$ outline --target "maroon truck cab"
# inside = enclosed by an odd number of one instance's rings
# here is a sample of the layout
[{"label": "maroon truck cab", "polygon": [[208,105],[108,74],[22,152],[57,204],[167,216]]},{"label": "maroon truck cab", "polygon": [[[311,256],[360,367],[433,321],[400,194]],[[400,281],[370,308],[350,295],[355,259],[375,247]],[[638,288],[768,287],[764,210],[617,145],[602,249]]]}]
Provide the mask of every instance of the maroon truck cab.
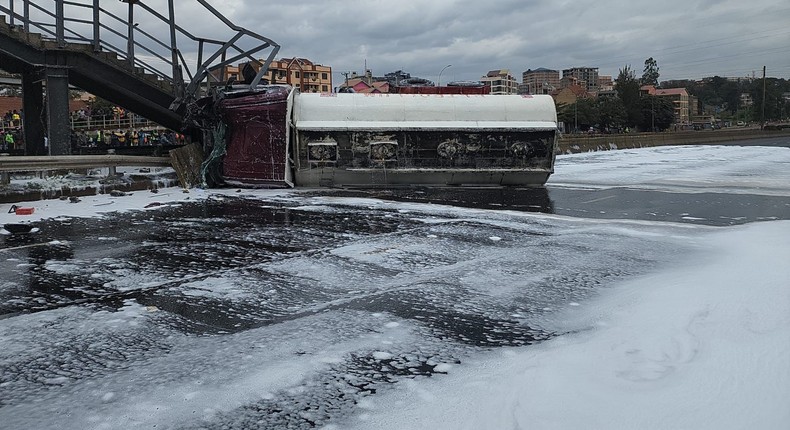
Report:
[{"label": "maroon truck cab", "polygon": [[252,93],[243,92],[239,94],[229,93],[220,103],[220,110],[228,128],[226,155],[223,162],[223,177],[228,184],[242,184],[248,186],[273,187],[286,187],[293,186],[288,158],[288,144],[289,132],[287,119],[289,111],[289,96],[291,88],[287,86],[269,86],[266,90]]}]

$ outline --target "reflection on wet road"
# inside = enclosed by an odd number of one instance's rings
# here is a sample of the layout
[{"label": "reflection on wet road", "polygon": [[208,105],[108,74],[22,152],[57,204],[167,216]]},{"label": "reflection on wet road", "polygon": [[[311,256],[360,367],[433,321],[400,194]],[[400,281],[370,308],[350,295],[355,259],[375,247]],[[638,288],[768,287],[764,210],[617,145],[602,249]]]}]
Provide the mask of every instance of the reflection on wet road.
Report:
[{"label": "reflection on wet road", "polygon": [[[531,344],[556,335],[547,315],[574,307],[601,288],[676,260],[683,249],[694,249],[690,231],[766,218],[790,218],[787,203],[766,197],[706,195],[679,196],[667,193],[539,189],[352,191],[302,193],[276,198],[221,197],[149,211],[115,214],[99,219],[59,219],[39,223],[40,233],[28,237],[6,236],[0,252],[0,335],[12,342],[0,355],[0,418],[12,427],[60,425],[66,428],[113,426],[128,428],[157,424],[165,428],[313,428],[351,416],[361,399],[402,380],[442,373],[473,351]],[[672,221],[686,225],[591,224],[574,217]],[[223,407],[210,406],[218,392],[239,397]],[[146,415],[135,409],[154,401],[169,407]],[[280,369],[292,379],[259,374],[267,369]],[[188,400],[182,411],[173,405],[173,396]],[[568,217],[538,217],[534,214],[572,215]],[[58,414],[78,407],[79,413]]]}]

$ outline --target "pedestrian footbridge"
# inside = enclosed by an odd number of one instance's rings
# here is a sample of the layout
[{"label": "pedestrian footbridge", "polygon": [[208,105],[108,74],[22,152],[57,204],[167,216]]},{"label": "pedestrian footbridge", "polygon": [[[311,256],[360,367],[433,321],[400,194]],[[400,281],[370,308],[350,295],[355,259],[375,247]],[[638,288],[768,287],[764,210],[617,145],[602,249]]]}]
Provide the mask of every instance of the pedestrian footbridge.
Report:
[{"label": "pedestrian footbridge", "polygon": [[[25,146],[25,155],[69,155],[70,149],[69,85],[75,86],[171,129],[183,130],[185,117],[196,100],[208,93],[213,85],[225,84],[225,66],[247,60],[258,63],[260,68],[251,85],[257,85],[280,48],[269,39],[234,24],[205,0],[178,3],[173,0],[112,0],[106,1],[92,0],[0,0],[0,69],[22,76]],[[196,29],[212,28],[212,34],[226,34],[221,40],[196,34]],[[185,8],[191,22],[185,23],[178,20],[179,7]],[[207,19],[198,26],[193,25],[196,14]],[[46,136],[50,145],[43,145]]]}]

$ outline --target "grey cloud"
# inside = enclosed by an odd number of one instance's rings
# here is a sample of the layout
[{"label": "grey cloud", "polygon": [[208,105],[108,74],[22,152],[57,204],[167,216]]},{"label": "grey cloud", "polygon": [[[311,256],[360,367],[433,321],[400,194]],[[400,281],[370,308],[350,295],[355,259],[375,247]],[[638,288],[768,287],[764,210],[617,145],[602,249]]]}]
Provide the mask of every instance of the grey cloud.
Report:
[{"label": "grey cloud", "polygon": [[[445,73],[446,79],[476,79],[491,69],[508,68],[517,77],[528,68],[546,67],[560,69],[575,66],[598,66],[603,74],[614,74],[627,63],[640,73],[646,57],[656,58],[664,79],[700,77],[715,74],[730,76],[744,75],[766,64],[773,76],[790,77],[790,28],[790,6],[778,5],[775,0],[753,0],[746,2],[735,0],[695,2],[668,0],[661,2],[642,0],[577,1],[519,0],[496,1],[464,0],[403,0],[399,2],[351,0],[303,0],[297,3],[223,0],[208,0],[236,23],[271,39],[282,46],[280,57],[300,56],[333,67],[334,72],[361,71],[366,63],[377,76],[398,69],[431,79],[447,64],[453,64]],[[191,1],[178,1],[176,5],[179,22],[198,36],[226,39],[233,33]],[[164,14],[168,3],[163,0],[144,0]],[[123,14],[123,4],[114,1],[101,4]],[[252,42],[244,40],[241,45],[249,47]]]}]

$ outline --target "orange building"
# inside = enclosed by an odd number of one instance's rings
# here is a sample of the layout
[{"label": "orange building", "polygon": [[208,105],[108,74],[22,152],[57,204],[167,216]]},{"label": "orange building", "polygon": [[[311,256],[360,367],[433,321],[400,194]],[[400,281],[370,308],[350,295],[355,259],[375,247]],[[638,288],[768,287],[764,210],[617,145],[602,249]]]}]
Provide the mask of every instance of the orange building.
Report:
[{"label": "orange building", "polygon": [[[298,89],[302,92],[331,92],[333,87],[332,84],[332,71],[331,67],[313,63],[312,61],[302,58],[282,58],[271,63],[268,70],[263,78],[274,84],[288,84]],[[243,80],[240,76],[244,63],[237,66],[227,66],[225,70],[225,74],[228,78],[235,77],[239,80]],[[260,69],[260,65],[255,63],[245,63],[251,65],[257,73]],[[260,60],[262,64],[264,60]]]},{"label": "orange building", "polygon": [[560,80],[559,71],[543,68],[533,69],[529,69],[523,72],[522,77],[522,83],[527,86],[527,94],[548,94],[560,88]]},{"label": "orange building", "polygon": [[557,105],[571,105],[576,103],[580,99],[587,99],[594,96],[586,90],[582,85],[572,85],[552,92],[551,95],[554,99]]},{"label": "orange building", "polygon": [[651,85],[645,85],[640,88],[640,93],[660,97],[665,97],[672,101],[674,108],[675,124],[688,124],[690,121],[690,96],[685,88],[678,88],[658,89]]}]

